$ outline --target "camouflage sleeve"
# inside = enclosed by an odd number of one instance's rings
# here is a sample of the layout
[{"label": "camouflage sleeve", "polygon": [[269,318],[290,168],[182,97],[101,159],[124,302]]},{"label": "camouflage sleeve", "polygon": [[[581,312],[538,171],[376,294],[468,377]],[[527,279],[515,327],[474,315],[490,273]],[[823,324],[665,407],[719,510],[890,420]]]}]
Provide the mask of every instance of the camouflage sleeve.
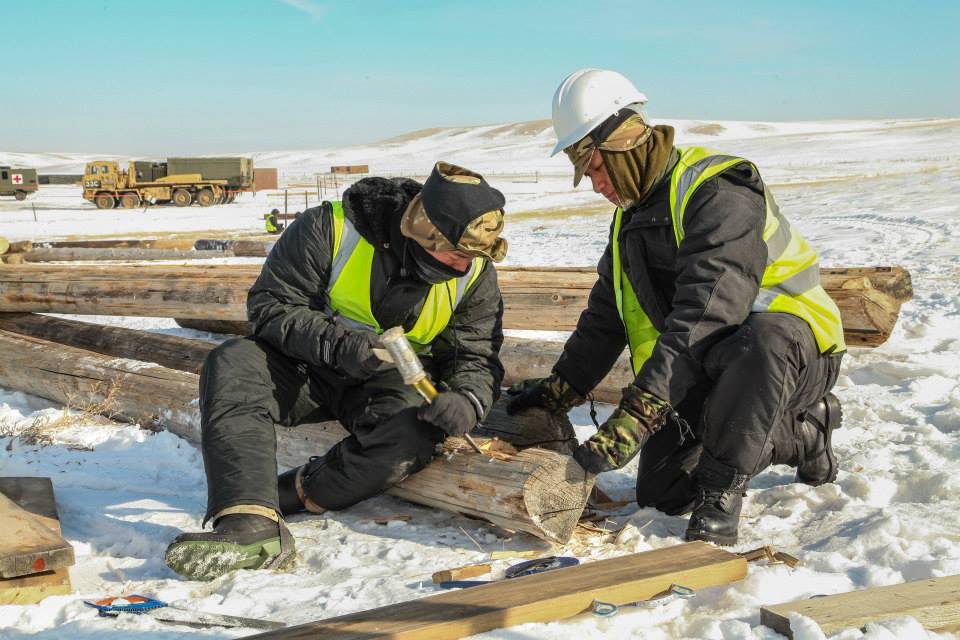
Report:
[{"label": "camouflage sleeve", "polygon": [[328,202],[320,206],[304,211],[279,238],[266,260],[258,278],[249,291],[247,301],[248,320],[253,324],[254,334],[288,356],[314,364],[323,363],[320,337],[332,322],[324,310],[327,303],[326,289],[332,252],[331,209]]}]

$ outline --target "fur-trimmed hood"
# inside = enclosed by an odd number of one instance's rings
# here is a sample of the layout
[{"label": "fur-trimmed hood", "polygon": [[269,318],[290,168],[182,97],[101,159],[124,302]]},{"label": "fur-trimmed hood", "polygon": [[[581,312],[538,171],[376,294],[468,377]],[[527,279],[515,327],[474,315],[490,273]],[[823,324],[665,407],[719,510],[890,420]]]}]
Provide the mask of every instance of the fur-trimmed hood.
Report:
[{"label": "fur-trimmed hood", "polygon": [[401,246],[395,246],[402,237],[399,232],[400,220],[410,202],[421,190],[422,186],[419,182],[406,178],[393,178],[372,177],[361,179],[344,192],[342,202],[345,215],[349,218],[361,235],[374,246],[385,248],[393,246],[396,253],[401,251]]}]

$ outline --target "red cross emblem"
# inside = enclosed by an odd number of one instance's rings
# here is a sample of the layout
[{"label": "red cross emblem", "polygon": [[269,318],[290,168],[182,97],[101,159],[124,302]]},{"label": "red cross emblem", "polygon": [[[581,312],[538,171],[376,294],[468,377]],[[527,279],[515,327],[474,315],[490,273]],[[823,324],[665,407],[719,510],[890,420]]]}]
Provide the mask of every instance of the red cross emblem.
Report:
[{"label": "red cross emblem", "polygon": [[21,174],[13,174],[12,177],[12,182],[15,184],[20,184],[24,181]]}]

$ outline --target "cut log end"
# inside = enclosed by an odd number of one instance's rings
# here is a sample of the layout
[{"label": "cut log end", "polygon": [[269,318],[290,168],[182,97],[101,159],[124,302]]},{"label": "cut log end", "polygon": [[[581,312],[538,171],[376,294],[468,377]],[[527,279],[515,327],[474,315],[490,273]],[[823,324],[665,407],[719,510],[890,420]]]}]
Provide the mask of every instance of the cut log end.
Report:
[{"label": "cut log end", "polygon": [[521,452],[517,457],[535,460],[542,465],[526,480],[523,491],[525,507],[532,519],[539,524],[543,532],[554,542],[565,543],[571,538],[586,504],[596,477],[586,473],[580,465],[571,457],[565,456],[561,458],[554,455],[548,461],[544,461],[543,449],[528,449]]}]

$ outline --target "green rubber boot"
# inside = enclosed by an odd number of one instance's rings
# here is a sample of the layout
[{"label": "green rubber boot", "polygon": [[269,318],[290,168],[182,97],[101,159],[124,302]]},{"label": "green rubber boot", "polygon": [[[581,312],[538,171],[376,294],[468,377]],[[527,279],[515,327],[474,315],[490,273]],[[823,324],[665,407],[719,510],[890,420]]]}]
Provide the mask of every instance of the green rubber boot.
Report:
[{"label": "green rubber boot", "polygon": [[282,570],[291,568],[295,559],[294,539],[282,520],[277,522],[263,515],[240,513],[226,515],[220,518],[211,532],[189,533],[182,534],[173,540],[166,550],[165,561],[168,567],[181,576],[194,580],[211,580],[237,569],[273,569]]}]

